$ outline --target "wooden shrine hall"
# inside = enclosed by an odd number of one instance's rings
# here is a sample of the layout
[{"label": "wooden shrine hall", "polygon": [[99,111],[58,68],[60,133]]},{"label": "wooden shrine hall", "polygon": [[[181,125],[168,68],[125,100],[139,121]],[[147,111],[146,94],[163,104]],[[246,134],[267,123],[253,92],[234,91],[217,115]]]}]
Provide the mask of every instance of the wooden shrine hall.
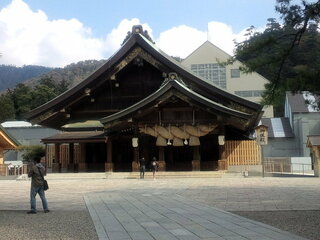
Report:
[{"label": "wooden shrine hall", "polygon": [[138,170],[138,159],[144,156],[148,163],[154,156],[158,159],[161,171],[190,171],[226,169],[230,165],[251,165],[260,164],[260,151],[255,142],[249,139],[250,134],[261,118],[262,112],[262,106],[244,99],[228,92],[208,81],[196,75],[156,47],[146,31],[143,31],[142,26],[138,25],[132,28],[119,50],[99,69],[79,84],[47,103],[31,111],[26,118],[33,123],[61,130],[61,133],[42,140],[46,145],[46,163],[48,168],[54,172],[75,171],[104,171],[127,172]]},{"label": "wooden shrine hall", "polygon": [[13,150],[17,149],[20,144],[17,140],[8,133],[7,132],[0,124],[0,176],[7,176],[8,174],[8,169],[7,165],[4,162],[4,151],[7,150]]}]

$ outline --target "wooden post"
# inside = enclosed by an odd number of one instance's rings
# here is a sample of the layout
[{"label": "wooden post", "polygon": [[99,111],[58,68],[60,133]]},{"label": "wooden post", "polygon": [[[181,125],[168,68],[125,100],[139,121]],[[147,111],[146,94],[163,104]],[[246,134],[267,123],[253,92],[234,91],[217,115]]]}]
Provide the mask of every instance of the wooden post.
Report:
[{"label": "wooden post", "polygon": [[193,149],[193,154],[192,167],[192,171],[200,171],[200,157],[199,146],[194,146]]},{"label": "wooden post", "polygon": [[108,138],[106,143],[107,153],[107,158],[105,164],[105,171],[108,172],[112,172],[113,170],[112,153],[112,139]]},{"label": "wooden post", "polygon": [[139,147],[133,147],[133,155],[132,168],[132,172],[139,172]]},{"label": "wooden post", "polygon": [[158,155],[159,163],[159,171],[166,171],[166,165],[165,158],[164,147],[160,146],[159,149],[159,157]]},{"label": "wooden post", "polygon": [[68,172],[75,172],[74,156],[74,143],[69,143],[69,160],[67,170],[68,168]]},{"label": "wooden post", "polygon": [[0,148],[0,164],[4,164],[4,154],[3,153],[4,149]]},{"label": "wooden post", "polygon": [[60,145],[59,143],[55,143],[55,149],[54,160],[52,164],[52,172],[61,172],[60,154]]},{"label": "wooden post", "polygon": [[312,146],[312,148],[314,155],[314,176],[316,177],[320,177],[320,146]]},{"label": "wooden post", "polygon": [[81,143],[79,144],[80,150],[79,148],[80,152],[80,157],[78,167],[79,172],[85,172],[87,171],[86,154],[86,145],[85,143]]},{"label": "wooden post", "polygon": [[4,157],[3,150],[4,149],[0,148],[0,176],[7,176],[8,174],[8,168],[6,164],[4,164]]},{"label": "wooden post", "polygon": [[48,145],[46,142],[45,147],[45,157],[44,155],[45,162],[45,166],[47,172],[48,165],[49,167],[48,154]]}]

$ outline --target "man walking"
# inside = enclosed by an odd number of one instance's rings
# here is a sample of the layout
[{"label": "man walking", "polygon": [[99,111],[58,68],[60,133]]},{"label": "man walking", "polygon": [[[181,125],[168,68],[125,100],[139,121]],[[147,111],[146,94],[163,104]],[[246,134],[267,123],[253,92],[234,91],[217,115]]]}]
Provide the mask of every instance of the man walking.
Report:
[{"label": "man walking", "polygon": [[145,169],[145,161],[144,157],[143,157],[139,159],[140,171],[140,179],[144,179]]},{"label": "man walking", "polygon": [[44,186],[44,179],[43,177],[46,173],[44,166],[40,163],[41,158],[37,156],[34,158],[35,162],[30,167],[30,169],[28,173],[28,177],[31,177],[30,201],[31,206],[31,210],[26,213],[30,214],[34,214],[37,213],[36,206],[36,196],[38,193],[41,199],[44,212],[47,213],[49,212],[47,200],[46,199],[43,184]]}]

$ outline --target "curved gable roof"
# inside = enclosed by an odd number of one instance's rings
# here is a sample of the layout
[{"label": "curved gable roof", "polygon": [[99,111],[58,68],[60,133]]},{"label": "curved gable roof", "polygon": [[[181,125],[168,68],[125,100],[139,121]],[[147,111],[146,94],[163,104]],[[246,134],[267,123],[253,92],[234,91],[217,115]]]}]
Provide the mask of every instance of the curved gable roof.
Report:
[{"label": "curved gable roof", "polygon": [[[127,108],[109,116],[101,119],[100,122],[104,124],[120,119],[130,118],[133,115],[139,112],[140,110],[153,103],[158,104],[154,102],[159,99],[166,93],[170,90],[174,89],[191,99],[197,102],[205,108],[213,110],[219,113],[230,115],[241,119],[248,120],[252,117],[252,115],[226,107],[207,98],[195,92],[188,88],[183,84],[176,80],[167,80],[158,90],[135,104]],[[173,94],[168,95],[164,98],[166,99],[170,98]],[[162,101],[165,99],[161,99]]]},{"label": "curved gable roof", "polygon": [[183,79],[187,79],[197,92],[202,91],[210,98],[220,99],[224,99],[227,101],[232,101],[238,104],[240,104],[255,111],[261,111],[262,107],[261,105],[257,104],[230,93],[208,81],[197,76],[192,72],[174,59],[166,54],[157,47],[142,35],[139,33],[133,33],[120,49],[113,55],[109,59],[104,65],[84,80],[74,87],[68,90],[50,101],[35,109],[34,109],[28,113],[27,118],[31,122],[39,116],[44,115],[50,111],[53,113],[58,111],[63,108],[66,103],[75,101],[84,97],[86,89],[91,89],[101,81],[99,78],[103,76],[104,81],[110,78],[114,70],[113,68],[127,55],[133,50],[135,46],[140,46],[143,50],[147,52],[154,58],[163,64],[168,68],[167,71],[173,71],[180,75]]}]

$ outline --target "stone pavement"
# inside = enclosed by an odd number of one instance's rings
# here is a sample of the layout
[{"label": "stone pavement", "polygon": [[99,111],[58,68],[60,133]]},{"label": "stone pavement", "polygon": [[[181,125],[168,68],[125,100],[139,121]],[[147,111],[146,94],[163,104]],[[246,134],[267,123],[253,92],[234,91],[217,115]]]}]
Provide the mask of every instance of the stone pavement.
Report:
[{"label": "stone pavement", "polygon": [[[133,238],[134,234],[142,234],[147,239],[294,239],[293,236],[271,227],[222,211],[260,211],[303,210],[320,211],[320,178],[227,178],[159,179],[155,181],[148,179],[65,179],[56,180],[48,177],[50,188],[46,193],[50,208],[53,212],[66,210],[75,211],[89,209],[93,221],[96,225],[97,232],[102,239],[117,239],[122,234],[132,237],[128,239],[145,239],[137,237]],[[30,181],[1,180],[0,185],[1,192],[0,205],[0,210],[22,210],[27,211],[29,207],[29,197]],[[108,235],[109,226],[115,227],[121,234],[114,231]],[[263,235],[264,231],[271,235],[267,235],[263,238],[254,238],[258,235]],[[234,237],[234,233],[239,233],[243,238]],[[283,238],[279,237],[279,233],[283,233]],[[171,236],[171,238],[162,238],[162,236]]]},{"label": "stone pavement", "polygon": [[305,239],[267,225],[232,214],[185,198],[173,193],[167,193],[158,189],[138,190],[132,190],[128,189],[125,193],[121,191],[111,191],[92,194],[85,196],[85,201],[95,226],[99,239],[104,240],[246,240],[250,239],[263,240],[286,240]]}]

